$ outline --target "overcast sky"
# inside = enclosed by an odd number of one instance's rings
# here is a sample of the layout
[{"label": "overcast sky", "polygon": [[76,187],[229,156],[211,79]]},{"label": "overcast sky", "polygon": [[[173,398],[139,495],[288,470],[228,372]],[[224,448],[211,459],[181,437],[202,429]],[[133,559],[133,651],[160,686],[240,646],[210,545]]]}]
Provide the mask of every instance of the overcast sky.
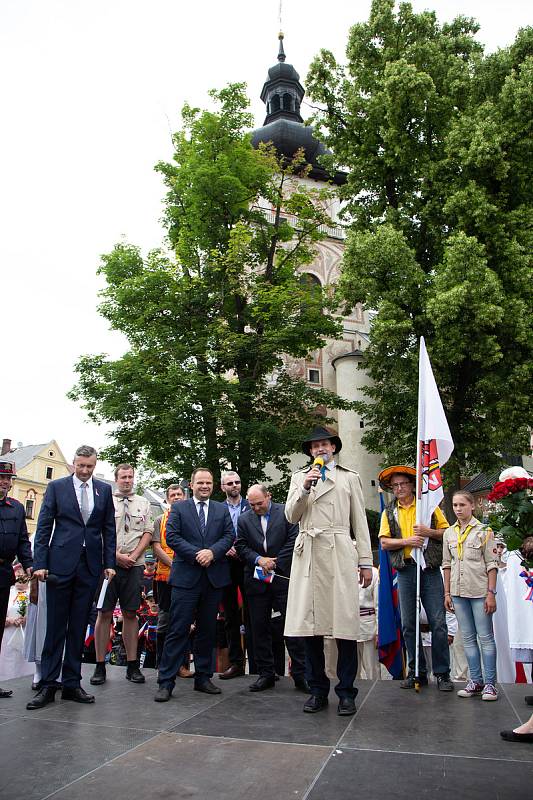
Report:
[{"label": "overcast sky", "polygon": [[[105,429],[89,424],[83,411],[64,396],[75,381],[73,365],[80,354],[106,352],[117,358],[126,346],[119,335],[110,331],[96,312],[101,281],[96,275],[99,259],[124,237],[145,251],[162,243],[161,213],[164,188],[153,164],[172,157],[170,133],[179,127],[181,106],[185,101],[204,108],[208,103],[207,91],[231,81],[246,81],[257,126],[263,123],[264,107],[258,97],[268,68],[276,62],[279,0],[196,0],[192,3],[168,0],[0,0],[0,71],[2,75],[2,124],[0,128],[0,256],[2,283],[3,369],[0,397],[0,437],[30,445],[55,438],[68,459],[78,444],[106,445]],[[343,59],[349,25],[367,18],[371,0],[284,0],[282,13],[287,61],[294,64],[303,82],[311,59],[324,46]],[[511,44],[519,28],[531,23],[531,3],[520,0],[413,0],[414,9],[434,8],[442,22],[461,13],[475,17],[482,25],[478,37],[490,51]]]}]

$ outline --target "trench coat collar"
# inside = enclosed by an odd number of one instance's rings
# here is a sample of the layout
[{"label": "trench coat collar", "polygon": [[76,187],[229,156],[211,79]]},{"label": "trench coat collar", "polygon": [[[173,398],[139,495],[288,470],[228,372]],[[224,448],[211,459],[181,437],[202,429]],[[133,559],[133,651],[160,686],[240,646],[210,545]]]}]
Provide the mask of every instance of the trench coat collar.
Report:
[{"label": "trench coat collar", "polygon": [[311,492],[313,496],[314,500],[316,500],[324,495],[335,487],[336,473],[339,465],[335,464],[334,470],[326,469],[325,473],[326,477],[326,481],[319,480],[316,486],[311,488]]}]

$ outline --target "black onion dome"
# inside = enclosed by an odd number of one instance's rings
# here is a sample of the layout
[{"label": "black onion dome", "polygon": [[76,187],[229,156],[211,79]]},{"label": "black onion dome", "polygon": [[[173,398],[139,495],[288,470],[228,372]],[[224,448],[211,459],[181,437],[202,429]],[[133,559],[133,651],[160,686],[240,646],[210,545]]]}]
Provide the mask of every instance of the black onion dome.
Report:
[{"label": "black onion dome", "polygon": [[[305,154],[306,163],[311,165],[310,177],[326,181],[332,179],[318,162],[318,157],[329,152],[323,144],[315,138],[312,127],[305,125],[300,114],[300,107],[305,91],[300,82],[300,76],[292,65],[285,63],[285,55],[283,47],[283,33],[279,33],[279,42],[278,63],[268,70],[268,75],[260,96],[266,106],[267,114],[262,127],[251,131],[252,145],[257,148],[260,142],[272,142],[279,154],[290,160],[301,147]],[[337,173],[332,180],[339,185],[345,182],[346,176],[342,173]]]}]

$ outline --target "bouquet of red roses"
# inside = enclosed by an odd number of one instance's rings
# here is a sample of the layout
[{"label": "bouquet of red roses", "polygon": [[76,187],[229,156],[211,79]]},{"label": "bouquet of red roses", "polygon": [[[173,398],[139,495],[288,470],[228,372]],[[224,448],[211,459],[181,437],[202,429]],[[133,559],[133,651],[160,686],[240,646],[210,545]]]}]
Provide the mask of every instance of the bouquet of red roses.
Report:
[{"label": "bouquet of red roses", "polygon": [[525,476],[510,477],[496,483],[488,496],[489,501],[497,504],[495,512],[489,516],[489,522],[493,529],[504,541],[509,551],[518,550],[522,556],[522,565],[528,569],[533,569],[533,479]]}]

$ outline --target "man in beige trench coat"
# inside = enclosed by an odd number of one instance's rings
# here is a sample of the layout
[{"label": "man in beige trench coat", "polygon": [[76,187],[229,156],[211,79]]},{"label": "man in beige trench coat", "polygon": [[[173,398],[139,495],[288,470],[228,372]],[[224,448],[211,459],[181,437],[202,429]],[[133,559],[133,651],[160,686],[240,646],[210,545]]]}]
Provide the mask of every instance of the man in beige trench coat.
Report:
[{"label": "man in beige trench coat", "polygon": [[309,684],[312,694],[303,707],[304,712],[315,713],[327,707],[330,682],[325,672],[324,636],[335,637],[338,649],[337,670],[338,681],[335,690],[339,698],[338,715],[354,715],[357,690],[354,685],[357,668],[357,645],[359,617],[358,565],[360,569],[362,585],[369,586],[372,576],[372,554],[361,483],[357,473],[336,463],[335,457],[341,450],[342,442],[335,433],[324,427],[316,427],[302,444],[303,452],[315,461],[319,457],[325,465],[307,467],[292,476],[285,511],[288,521],[301,525],[293,556],[286,617],[285,636],[304,637]]}]

